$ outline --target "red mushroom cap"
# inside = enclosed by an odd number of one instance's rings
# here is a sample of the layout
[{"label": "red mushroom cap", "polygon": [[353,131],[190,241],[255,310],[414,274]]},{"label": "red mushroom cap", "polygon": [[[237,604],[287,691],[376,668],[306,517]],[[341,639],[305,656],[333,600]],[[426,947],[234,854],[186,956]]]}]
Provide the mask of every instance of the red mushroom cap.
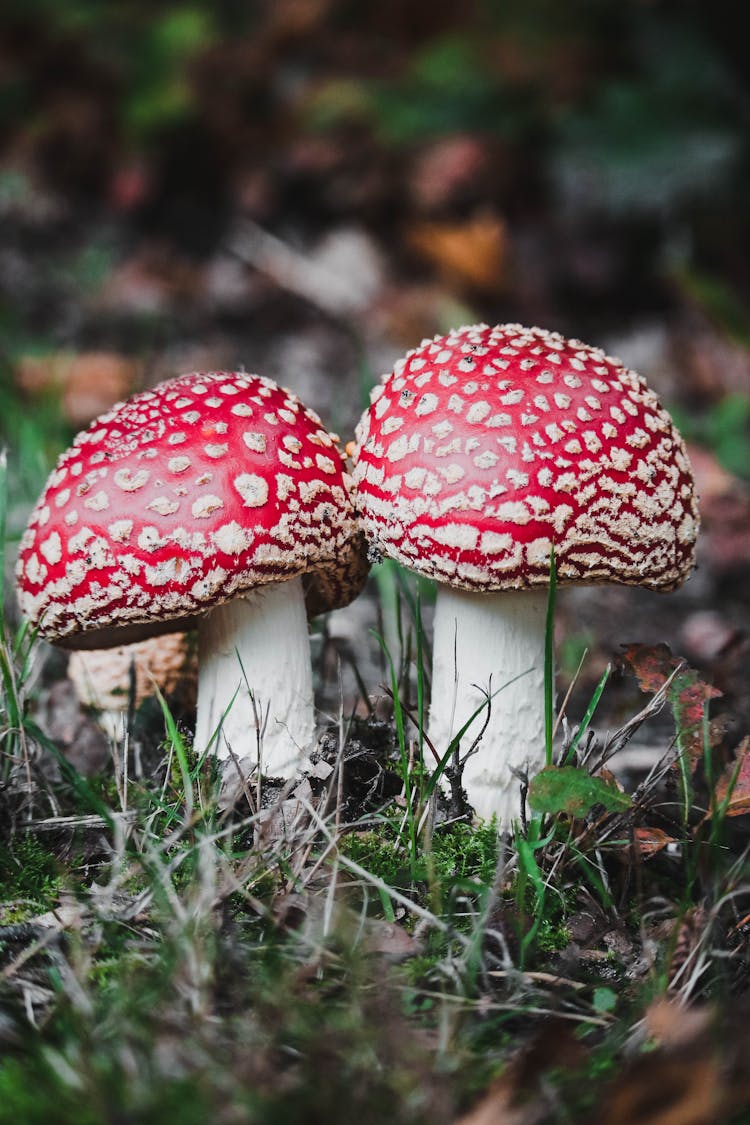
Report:
[{"label": "red mushroom cap", "polygon": [[615,582],[668,590],[679,585],[691,570],[699,520],[692,475],[685,447],[668,414],[641,378],[602,351],[537,328],[481,325],[461,328],[411,350],[373,392],[372,404],[359,423],[354,477],[362,525],[373,547],[423,575],[466,589],[526,587],[548,583],[551,544],[554,548],[560,581]]},{"label": "red mushroom cap", "polygon": [[315,413],[305,408],[294,394],[257,375],[219,372],[183,375],[115,406],[76,438],[51,475],[22,539],[17,571],[21,610],[49,641],[73,647],[104,647],[195,624],[195,615],[256,586],[309,574],[315,612],[346,602],[362,587],[366,573],[342,455]]}]

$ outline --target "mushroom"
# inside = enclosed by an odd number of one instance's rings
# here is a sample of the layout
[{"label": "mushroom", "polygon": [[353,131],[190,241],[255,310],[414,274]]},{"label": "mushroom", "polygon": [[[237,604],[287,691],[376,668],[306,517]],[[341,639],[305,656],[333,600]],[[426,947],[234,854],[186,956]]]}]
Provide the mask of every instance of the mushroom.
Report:
[{"label": "mushroom", "polygon": [[349,602],[365,582],[366,566],[341,453],[318,417],[293,394],[264,377],[242,373],[213,372],[184,375],[120,403],[92,423],[60,458],[33,512],[20,546],[17,579],[21,610],[45,639],[67,648],[107,648],[166,632],[199,628],[199,676],[195,746],[200,753],[214,743],[219,759],[256,757],[256,740],[262,727],[262,769],[266,774],[293,775],[314,737],[314,716],[306,606],[311,615]]},{"label": "mushroom", "polygon": [[110,738],[116,741],[122,738],[126,719],[131,700],[136,708],[153,695],[156,686],[167,699],[176,700],[186,711],[195,709],[197,682],[197,664],[195,646],[188,633],[167,633],[130,644],[102,650],[78,650],[71,653],[67,671],[81,705],[95,711],[99,725]]},{"label": "mushroom", "polygon": [[[698,525],[697,503],[686,449],[668,414],[641,378],[602,351],[551,332],[514,325],[463,327],[411,350],[379,384],[357,430],[354,477],[360,519],[372,549],[437,582],[429,736],[441,751],[490,695],[490,721],[480,743],[465,763],[463,782],[475,811],[507,828],[520,812],[518,770],[532,774],[544,764],[544,646],[547,590],[552,549],[560,583],[623,583],[665,591],[678,587],[691,571]],[[472,747],[487,718],[486,710],[471,723],[460,745],[464,753]]]}]

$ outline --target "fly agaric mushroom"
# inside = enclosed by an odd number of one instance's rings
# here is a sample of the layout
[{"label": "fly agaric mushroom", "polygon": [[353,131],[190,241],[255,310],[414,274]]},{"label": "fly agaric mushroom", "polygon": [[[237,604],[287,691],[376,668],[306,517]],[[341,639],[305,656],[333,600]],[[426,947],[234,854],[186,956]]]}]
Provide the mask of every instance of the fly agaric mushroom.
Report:
[{"label": "fly agaric mushroom", "polygon": [[[476,752],[467,760],[463,779],[471,804],[482,817],[496,813],[501,827],[509,827],[519,810],[517,770],[533,773],[544,764],[544,634],[552,547],[560,583],[622,583],[669,591],[680,585],[692,569],[698,514],[692,475],[684,444],[658,399],[639,376],[600,350],[537,328],[481,325],[461,328],[410,351],[376,389],[357,430],[354,477],[361,522],[372,549],[437,582],[429,736],[442,751],[491,691],[490,722]],[[476,718],[461,743],[464,751],[476,740],[487,712]]]},{"label": "fly agaric mushroom", "polygon": [[51,475],[22,539],[17,570],[20,608],[44,638],[65,648],[106,648],[166,632],[199,628],[199,671],[196,749],[204,751],[224,719],[216,749],[219,758],[254,756],[256,719],[265,723],[262,766],[265,773],[291,775],[314,739],[313,698],[305,600],[312,614],[348,603],[364,584],[366,568],[341,453],[315,413],[304,407],[294,394],[255,374],[217,372],[183,375],[115,406],[76,438]]},{"label": "fly agaric mushroom", "polygon": [[197,682],[196,646],[188,633],[167,633],[130,644],[102,650],[77,650],[71,653],[67,673],[81,705],[95,710],[99,725],[110,738],[117,742],[123,736],[127,714],[131,702],[136,709],[158,689],[166,697],[188,710],[195,709]]}]

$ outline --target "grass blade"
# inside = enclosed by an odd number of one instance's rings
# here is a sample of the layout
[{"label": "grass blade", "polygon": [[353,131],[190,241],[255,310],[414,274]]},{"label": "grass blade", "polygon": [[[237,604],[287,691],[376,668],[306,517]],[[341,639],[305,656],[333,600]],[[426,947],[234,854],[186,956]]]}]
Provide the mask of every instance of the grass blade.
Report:
[{"label": "grass blade", "polygon": [[612,671],[612,665],[608,664],[593,693],[578,729],[564,758],[563,765],[568,765],[576,750],[592,719]]},{"label": "grass blade", "polygon": [[7,524],[7,452],[4,447],[0,452],[0,608],[4,608],[5,564],[5,551]]},{"label": "grass blade", "polygon": [[417,693],[418,734],[419,750],[419,763],[423,765],[424,730],[425,724],[424,704],[425,700],[424,639],[421,609],[421,595],[418,588],[416,598],[415,613],[416,635],[416,659]]},{"label": "grass blade", "polygon": [[153,688],[163,714],[169,738],[177,760],[182,780],[187,819],[192,814],[194,803],[193,787],[191,779],[189,760],[183,737],[179,730],[169,707],[158,685],[154,683]]},{"label": "grass blade", "polygon": [[550,556],[549,588],[545,632],[544,675],[545,715],[545,740],[546,762],[547,766],[552,765],[553,757],[554,705],[554,626],[557,578],[554,546],[552,546]]},{"label": "grass blade", "polygon": [[406,743],[404,715],[399,692],[399,679],[389,650],[384,638],[378,634],[374,633],[382,649],[390,674],[392,696],[398,743],[401,762],[401,774],[404,787],[409,834],[409,853],[413,872],[416,868],[417,856],[417,827],[419,812],[413,808],[412,793],[412,785],[409,766],[409,756]]}]

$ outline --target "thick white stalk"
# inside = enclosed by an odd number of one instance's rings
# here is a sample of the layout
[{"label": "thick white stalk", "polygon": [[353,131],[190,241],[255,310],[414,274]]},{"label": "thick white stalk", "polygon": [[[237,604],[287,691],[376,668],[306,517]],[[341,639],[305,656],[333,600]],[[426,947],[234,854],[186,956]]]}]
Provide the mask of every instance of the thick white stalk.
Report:
[{"label": "thick white stalk", "polygon": [[[453,737],[483,701],[488,690],[492,693],[490,720],[476,752],[468,758],[462,780],[474,810],[485,819],[496,813],[499,827],[507,830],[520,815],[520,785],[511,768],[526,770],[531,776],[545,765],[544,704],[544,648],[547,590],[536,590],[478,593],[456,590],[441,584],[438,588],[434,627],[431,705],[428,734],[440,754],[444,753]],[[484,708],[461,740],[461,753],[466,753],[483,727],[488,714]]]},{"label": "thick white stalk", "polygon": [[[199,627],[199,675],[195,747],[202,753],[222,721],[221,735],[212,745],[220,761],[231,758],[229,747],[248,775],[258,761],[258,720],[265,725],[261,747],[261,771],[268,776],[292,777],[301,764],[313,743],[315,727],[310,649],[301,579],[268,585],[216,608],[203,618]],[[227,777],[231,777],[232,766],[226,768]]]}]

